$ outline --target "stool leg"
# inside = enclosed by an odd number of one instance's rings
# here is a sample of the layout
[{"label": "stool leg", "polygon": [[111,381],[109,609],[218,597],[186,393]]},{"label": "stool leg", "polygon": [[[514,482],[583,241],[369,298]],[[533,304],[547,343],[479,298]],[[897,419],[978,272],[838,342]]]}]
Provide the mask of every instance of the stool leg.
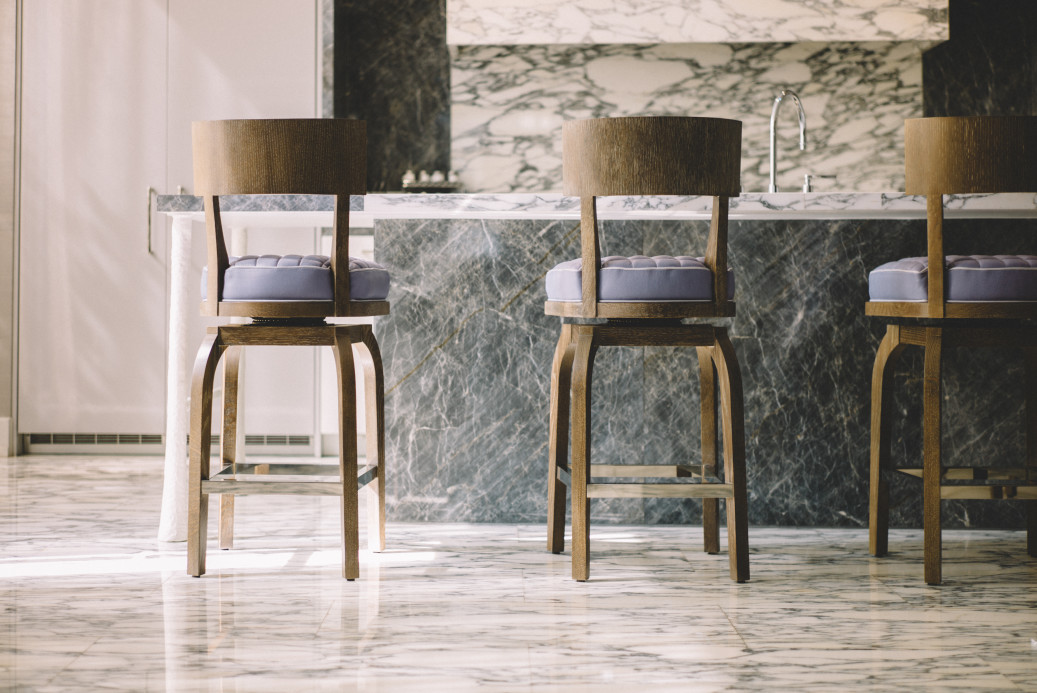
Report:
[{"label": "stool leg", "polygon": [[189,452],[188,525],[187,574],[197,577],[205,573],[205,563],[207,538],[208,494],[202,492],[202,482],[209,478],[212,413],[213,383],[216,367],[225,348],[220,339],[218,329],[207,334],[197,353],[193,370],[190,411]]},{"label": "stool leg", "polygon": [[571,470],[572,536],[572,578],[578,581],[586,581],[589,576],[589,539],[590,511],[587,489],[590,477],[591,451],[591,390],[593,362],[596,350],[593,328],[588,326],[575,327],[576,345],[572,370],[572,461]]},{"label": "stool leg", "polygon": [[559,468],[567,471],[571,376],[575,345],[572,338],[572,325],[563,323],[552,366],[549,435],[548,516],[547,549],[553,553],[560,553],[564,548],[566,485],[558,476]]},{"label": "stool leg", "polygon": [[376,553],[385,549],[385,465],[384,384],[383,368],[378,344],[370,327],[362,328],[362,341],[355,345],[363,368],[365,393],[366,446],[367,465],[376,465],[376,477],[367,485],[368,493],[368,548]]},{"label": "stool leg", "polygon": [[880,557],[886,555],[888,548],[889,494],[888,485],[881,471],[890,467],[890,451],[892,428],[893,377],[895,365],[904,348],[900,341],[899,325],[889,325],[877,351],[873,369],[871,404],[870,476],[869,489],[869,551],[872,556]]},{"label": "stool leg", "polygon": [[748,543],[747,495],[746,484],[744,430],[743,392],[739,366],[733,347],[724,329],[718,327],[712,352],[720,386],[723,424],[725,481],[733,486],[733,497],[726,501],[730,571],[732,579],[740,583],[748,581],[750,577]]},{"label": "stool leg", "polygon": [[[699,346],[696,350],[699,364],[700,386],[700,410],[702,461],[702,476],[716,476],[717,466],[715,377],[711,349]],[[719,499],[706,498],[702,500],[703,516],[704,551],[710,554],[715,554],[720,552],[719,531]]]},{"label": "stool leg", "polygon": [[[239,376],[243,349],[239,347],[228,347],[225,352],[224,361],[223,411],[221,442],[222,462],[224,467],[229,466],[234,467],[239,458],[237,438],[239,428],[238,405],[241,392]],[[219,499],[218,543],[221,550],[233,548],[234,508],[234,494],[220,494]]]},{"label": "stool leg", "polygon": [[356,386],[352,347],[354,326],[336,326],[335,333],[334,353],[338,378],[339,410],[339,462],[342,491],[341,499],[343,543],[343,577],[350,581],[356,579],[359,575],[358,502],[357,475],[356,404]]},{"label": "stool leg", "polygon": [[942,582],[941,565],[941,510],[940,483],[942,474],[941,461],[941,394],[942,328],[926,327],[925,332],[923,426],[923,499],[924,525],[924,579],[927,584],[938,585]]},{"label": "stool leg", "polygon": [[[1028,480],[1032,482],[1037,480],[1037,349],[1033,348],[1024,349],[1026,387],[1025,418]],[[1027,551],[1029,556],[1037,558],[1037,500],[1025,500],[1027,516]]]}]

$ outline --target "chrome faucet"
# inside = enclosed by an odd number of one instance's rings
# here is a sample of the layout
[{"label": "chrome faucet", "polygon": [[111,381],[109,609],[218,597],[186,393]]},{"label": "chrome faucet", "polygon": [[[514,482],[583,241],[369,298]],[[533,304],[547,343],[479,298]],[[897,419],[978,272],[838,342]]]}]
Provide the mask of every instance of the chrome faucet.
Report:
[{"label": "chrome faucet", "polygon": [[778,192],[776,181],[776,123],[779,110],[782,103],[786,96],[791,97],[797,105],[798,109],[800,140],[800,149],[804,151],[806,142],[806,117],[799,96],[791,90],[785,89],[775,99],[770,120],[770,169],[769,192]]}]

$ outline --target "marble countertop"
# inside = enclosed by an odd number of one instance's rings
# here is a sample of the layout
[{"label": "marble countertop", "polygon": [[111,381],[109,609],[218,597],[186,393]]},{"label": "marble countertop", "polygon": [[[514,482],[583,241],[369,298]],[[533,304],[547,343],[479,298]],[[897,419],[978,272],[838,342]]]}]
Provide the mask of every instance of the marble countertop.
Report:
[{"label": "marble countertop", "polygon": [[[554,193],[474,194],[371,194],[351,199],[351,224],[363,225],[376,219],[579,219],[579,199]],[[730,200],[730,220],[913,219],[926,217],[925,197],[896,192],[812,192],[764,193],[748,192]],[[709,218],[711,198],[703,196],[630,196],[598,198],[598,215],[600,219],[696,220]],[[293,223],[310,223],[299,219],[300,213],[310,213],[314,225],[328,225],[332,209],[331,197],[316,195],[288,195],[284,196],[227,196],[221,198],[221,208],[244,225],[260,216],[269,217],[273,211],[292,213]],[[1004,193],[947,196],[945,207],[948,218],[1020,218],[1037,216],[1037,193]],[[156,211],[201,217],[202,198],[188,195],[161,195],[157,197]]]}]

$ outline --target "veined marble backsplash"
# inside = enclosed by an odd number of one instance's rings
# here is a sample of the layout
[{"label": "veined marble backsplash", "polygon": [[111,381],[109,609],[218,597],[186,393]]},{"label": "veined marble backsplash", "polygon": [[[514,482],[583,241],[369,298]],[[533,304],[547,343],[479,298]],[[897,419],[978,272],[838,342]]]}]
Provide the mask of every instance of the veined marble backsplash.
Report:
[{"label": "veined marble backsplash", "polygon": [[921,44],[908,42],[797,43],[687,44],[560,46],[461,46],[452,48],[452,162],[468,192],[561,191],[561,128],[563,121],[577,118],[640,115],[705,115],[743,120],[742,190],[767,190],[769,163],[769,120],[774,98],[784,87],[794,89],[802,98],[807,117],[807,150],[799,152],[795,104],[784,104],[779,122],[778,186],[780,190],[801,190],[804,174],[835,177],[814,179],[815,190],[903,190],[903,120],[922,115]]},{"label": "veined marble backsplash", "polygon": [[447,42],[452,45],[580,44],[790,41],[942,40],[948,38],[947,0],[571,0],[447,0]]}]

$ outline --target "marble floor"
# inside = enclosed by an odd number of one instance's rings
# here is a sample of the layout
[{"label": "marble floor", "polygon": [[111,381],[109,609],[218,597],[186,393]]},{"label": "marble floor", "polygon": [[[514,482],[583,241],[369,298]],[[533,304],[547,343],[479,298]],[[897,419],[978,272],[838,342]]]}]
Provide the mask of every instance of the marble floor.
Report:
[{"label": "marble floor", "polygon": [[727,555],[701,553],[698,527],[595,527],[592,536],[592,580],[581,584],[569,580],[569,556],[548,554],[541,526],[388,523],[386,553],[361,555],[362,579],[350,583],[339,578],[338,512],[335,498],[240,497],[237,548],[223,553],[209,546],[209,573],[198,580],[185,575],[185,546],[156,542],[161,479],[159,458],[63,457],[0,458],[0,691],[112,690],[295,691],[510,691],[917,690],[1037,690],[1037,560],[1026,558],[1023,533],[1007,531],[946,531],[944,587],[922,584],[920,531],[893,531],[890,557],[878,561],[867,556],[865,529],[751,528],[752,582],[740,586],[729,581]]}]

